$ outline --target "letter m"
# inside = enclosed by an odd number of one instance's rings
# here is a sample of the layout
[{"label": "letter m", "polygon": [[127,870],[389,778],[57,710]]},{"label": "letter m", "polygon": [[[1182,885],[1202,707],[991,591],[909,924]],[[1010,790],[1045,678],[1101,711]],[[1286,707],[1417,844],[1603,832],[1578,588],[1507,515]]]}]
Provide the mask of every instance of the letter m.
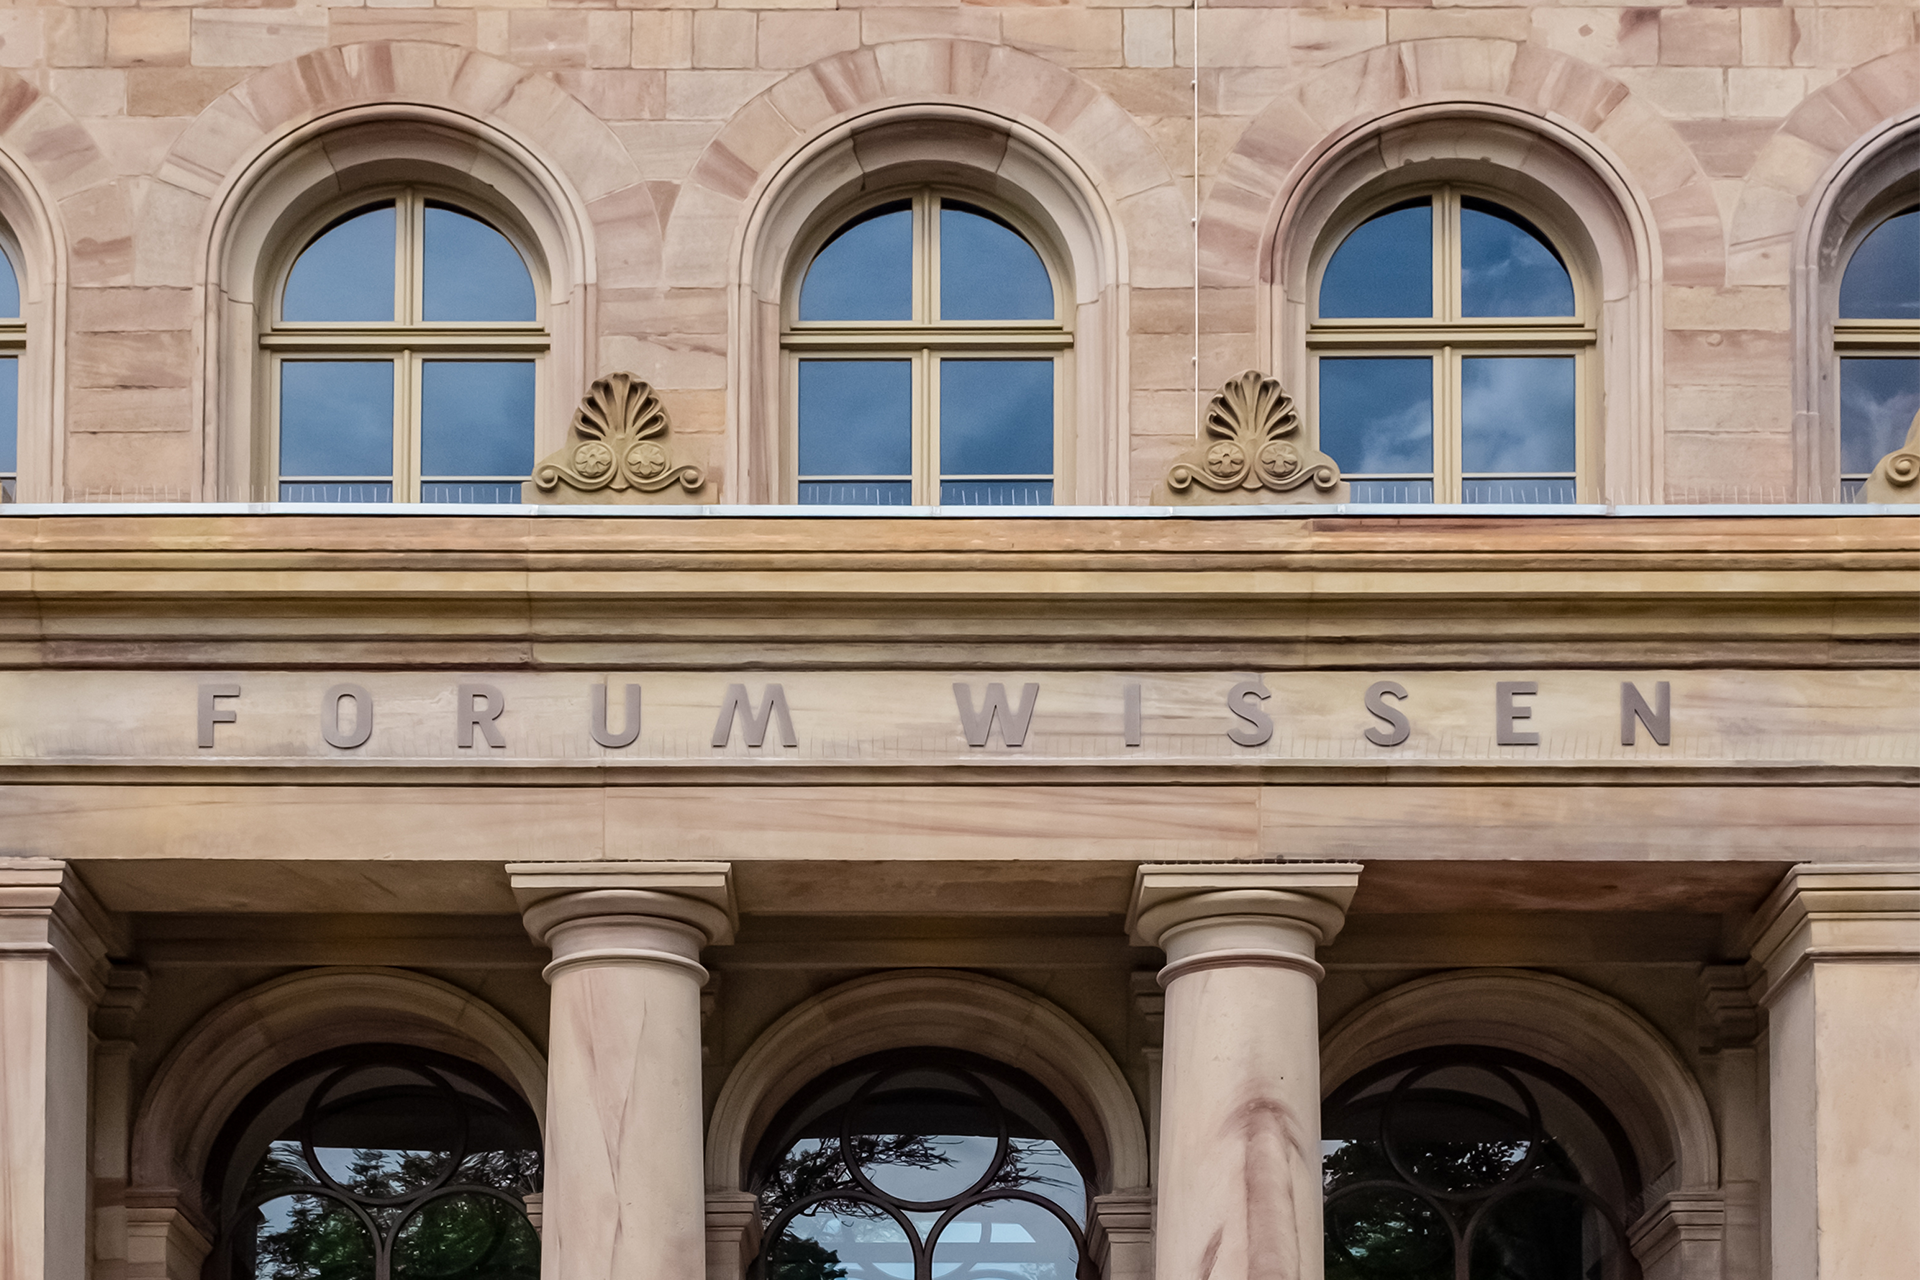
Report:
[{"label": "letter m", "polygon": [[770,721],[777,716],[781,732],[781,744],[787,747],[797,747],[797,740],[782,685],[777,683],[766,685],[765,699],[758,709],[753,708],[744,684],[730,685],[713,732],[711,745],[717,749],[728,746],[735,719],[742,720],[746,745],[757,748],[763,746]]},{"label": "letter m", "polygon": [[1004,743],[1010,747],[1023,747],[1037,700],[1040,685],[1031,682],[1024,685],[1021,701],[1017,709],[1010,707],[1004,684],[996,682],[987,685],[983,705],[975,711],[970,685],[956,682],[953,687],[965,737],[970,747],[985,747],[997,717]]}]

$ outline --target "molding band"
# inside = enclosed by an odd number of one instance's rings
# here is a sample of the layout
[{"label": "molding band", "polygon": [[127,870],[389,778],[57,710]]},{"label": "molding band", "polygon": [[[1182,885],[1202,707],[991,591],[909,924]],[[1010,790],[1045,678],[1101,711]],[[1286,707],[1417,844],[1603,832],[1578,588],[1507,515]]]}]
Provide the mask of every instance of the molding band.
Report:
[{"label": "molding band", "polygon": [[1764,1009],[1771,1007],[1800,973],[1818,963],[1891,964],[1920,964],[1920,947],[1884,947],[1839,945],[1806,947],[1777,977],[1770,980],[1766,989],[1755,1001],[1757,1006]]},{"label": "molding band", "polygon": [[708,971],[698,962],[670,952],[653,949],[635,948],[600,947],[574,952],[550,962],[542,971],[543,978],[550,984],[558,973],[566,969],[582,965],[620,962],[661,964],[690,971],[703,986],[709,977]]},{"label": "molding band", "polygon": [[1325,969],[1315,959],[1285,950],[1257,948],[1238,948],[1206,952],[1168,963],[1158,972],[1158,983],[1164,990],[1177,978],[1189,973],[1218,968],[1237,967],[1271,967],[1293,969],[1306,974],[1317,983],[1325,977]]}]

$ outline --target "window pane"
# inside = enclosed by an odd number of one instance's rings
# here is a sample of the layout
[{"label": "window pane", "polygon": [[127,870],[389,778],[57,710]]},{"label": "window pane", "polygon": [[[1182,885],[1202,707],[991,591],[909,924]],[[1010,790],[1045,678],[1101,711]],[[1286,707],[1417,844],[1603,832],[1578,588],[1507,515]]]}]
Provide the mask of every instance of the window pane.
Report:
[{"label": "window pane", "polygon": [[947,506],[1049,506],[1053,504],[1054,484],[1050,481],[944,481],[941,486],[940,503]]},{"label": "window pane", "polygon": [[1466,197],[1462,202],[1461,223],[1462,314],[1469,316],[1573,316],[1574,294],[1569,273],[1540,231],[1518,215],[1489,202]]},{"label": "window pane", "polygon": [[1878,319],[1920,319],[1920,208],[1890,218],[1870,233],[1854,252],[1842,280],[1838,314],[1843,318]]},{"label": "window pane", "polygon": [[1377,214],[1348,235],[1327,264],[1320,287],[1319,315],[1332,318],[1384,318],[1429,317],[1433,314],[1431,201],[1424,199]]},{"label": "window pane", "polygon": [[933,1275],[943,1276],[953,1272],[970,1277],[1017,1277],[1021,1280],[1076,1280],[1078,1253],[1072,1234],[1056,1215],[1027,1200],[1003,1199],[968,1206],[945,1224],[933,1246]]},{"label": "window pane", "polygon": [[1347,472],[1362,475],[1369,473],[1431,473],[1433,428],[1432,358],[1341,357],[1319,359],[1319,446]]},{"label": "window pane", "polygon": [[11,260],[4,253],[0,253],[0,317],[17,319],[20,315],[20,294],[17,274]]},{"label": "window pane", "polygon": [[1870,473],[1880,458],[1902,446],[1916,412],[1920,412],[1920,358],[1842,358],[1841,362],[1841,468],[1844,475],[1863,476]]},{"label": "window pane", "polygon": [[467,321],[532,321],[536,318],[535,295],[531,275],[516,249],[505,236],[481,220],[449,208],[429,204],[425,211],[423,313],[428,322]]},{"label": "window pane", "polygon": [[940,362],[940,470],[946,476],[1016,475],[1047,476],[1053,472],[1053,362],[1049,360],[946,360]]},{"label": "window pane", "polygon": [[289,276],[282,303],[283,320],[300,322],[391,322],[394,318],[395,208],[390,203],[349,216],[321,233],[300,255]]},{"label": "window pane", "polygon": [[1462,460],[1465,473],[1566,472],[1575,470],[1575,359],[1569,355],[1544,357],[1475,357],[1462,359]]},{"label": "window pane", "polygon": [[907,360],[803,360],[799,362],[799,469],[802,477],[909,478],[912,472],[912,366]]},{"label": "window pane", "polygon": [[231,1273],[238,1280],[286,1280],[291,1277],[323,1277],[327,1280],[374,1280],[374,1245],[365,1228],[350,1208],[331,1198],[306,1193],[274,1199],[243,1216],[233,1237],[236,1263]]},{"label": "window pane", "polygon": [[905,1230],[895,1218],[868,1202],[830,1200],[810,1206],[794,1216],[763,1255],[767,1280],[822,1280],[831,1276],[840,1280],[911,1280],[915,1273],[913,1251]]},{"label": "window pane", "polygon": [[943,320],[1025,320],[1052,319],[1055,311],[1052,282],[1039,255],[1025,239],[999,219],[963,204],[943,203],[940,226],[940,307]]},{"label": "window pane", "polygon": [[391,361],[286,361],[281,362],[280,443],[280,471],[284,477],[391,477],[393,462],[393,365]]},{"label": "window pane", "polygon": [[1433,482],[1429,480],[1359,480],[1350,481],[1350,500],[1357,504],[1430,504],[1434,502]]},{"label": "window pane", "polygon": [[422,393],[422,474],[428,477],[524,476],[531,472],[533,461],[535,370],[533,361],[464,361],[430,360],[423,362]]},{"label": "window pane", "polygon": [[881,206],[848,223],[823,248],[811,263],[801,290],[798,318],[803,321],[891,321],[912,319],[912,216],[910,203],[904,201]]},{"label": "window pane", "polygon": [[391,483],[284,482],[279,485],[279,501],[307,503],[390,503],[393,499]]},{"label": "window pane", "polygon": [[0,359],[0,473],[12,475],[18,470],[18,357],[8,356]]},{"label": "window pane", "polygon": [[[392,1280],[537,1280],[540,1269],[540,1243],[522,1210],[496,1197],[467,1192],[446,1195],[430,1200],[404,1223],[393,1243]],[[323,1273],[314,1280],[332,1280]]]},{"label": "window pane", "polygon": [[907,481],[884,481],[876,482],[854,481],[802,481],[799,485],[798,501],[803,504],[822,505],[911,506],[911,483]]},{"label": "window pane", "polygon": [[1463,481],[1463,502],[1469,504],[1536,504],[1563,505],[1577,502],[1576,481],[1571,478],[1520,478],[1480,479],[1468,478]]}]

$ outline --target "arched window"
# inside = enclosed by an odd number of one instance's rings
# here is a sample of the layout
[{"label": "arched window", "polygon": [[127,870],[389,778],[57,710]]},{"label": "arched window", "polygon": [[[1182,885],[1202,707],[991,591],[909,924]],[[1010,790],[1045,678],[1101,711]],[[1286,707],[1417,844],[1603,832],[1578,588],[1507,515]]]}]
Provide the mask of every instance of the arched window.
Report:
[{"label": "arched window", "polygon": [[1410,195],[1403,190],[1349,212],[1323,241],[1307,335],[1319,447],[1338,462],[1357,502],[1573,503],[1592,485],[1584,466],[1595,343],[1590,292],[1538,220],[1472,187],[1444,184]]},{"label": "arched window", "polygon": [[540,1243],[525,1214],[524,1196],[540,1186],[539,1128],[522,1100],[487,1072],[448,1055],[399,1046],[366,1046],[320,1055],[282,1071],[253,1092],[230,1120],[216,1143],[208,1171],[208,1199],[219,1207],[221,1239],[210,1263],[214,1280],[538,1280]]},{"label": "arched window", "polygon": [[526,252],[497,225],[415,187],[364,195],[312,226],[282,277],[260,345],[271,368],[274,469],[281,501],[515,503],[532,466],[541,357],[550,345]]},{"label": "arched window", "polygon": [[1561,1071],[1512,1052],[1470,1046],[1416,1051],[1378,1064],[1340,1085],[1322,1106],[1326,1280],[1632,1280],[1640,1274],[1624,1237],[1623,1221],[1640,1190],[1637,1163],[1622,1129],[1586,1088]]},{"label": "arched window", "polygon": [[1071,302],[1033,229],[961,192],[922,188],[889,194],[828,226],[805,244],[784,330],[798,502],[871,505],[1051,505],[1058,479]]},{"label": "arched window", "polygon": [[1833,333],[1839,380],[1842,497],[1852,501],[1880,458],[1901,447],[1920,407],[1920,205],[1910,204],[1875,222],[1852,250],[1841,280]]},{"label": "arched window", "polygon": [[0,502],[18,502],[19,452],[20,363],[26,336],[22,311],[19,279],[12,255],[0,246]]},{"label": "arched window", "polygon": [[817,1080],[776,1118],[755,1159],[752,1185],[760,1200],[765,1229],[754,1280],[924,1280],[955,1275],[1031,1280],[1071,1280],[1082,1275],[1090,1164],[1079,1138],[1055,1101],[1023,1074],[974,1055],[948,1050],[915,1050],[863,1058]]}]

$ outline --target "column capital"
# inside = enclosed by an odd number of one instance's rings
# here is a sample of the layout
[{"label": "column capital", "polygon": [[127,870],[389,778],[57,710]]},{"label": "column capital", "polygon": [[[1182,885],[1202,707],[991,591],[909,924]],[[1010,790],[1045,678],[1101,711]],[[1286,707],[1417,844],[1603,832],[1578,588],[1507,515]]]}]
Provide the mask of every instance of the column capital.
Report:
[{"label": "column capital", "polygon": [[703,946],[730,944],[739,923],[728,862],[581,862],[508,864],[509,879],[530,936],[552,950],[555,958],[545,971],[549,980],[561,969],[588,963],[653,962],[689,969],[704,982],[707,974],[696,958]]},{"label": "column capital", "polygon": [[1820,960],[1920,962],[1920,864],[1803,864],[1791,868],[1756,911],[1746,933],[1752,959],[1766,970],[1768,995],[1779,990],[1803,965]]},{"label": "column capital", "polygon": [[1331,941],[1341,929],[1363,867],[1355,863],[1142,864],[1137,870],[1127,926],[1133,944],[1162,948],[1170,961],[1160,974],[1161,986],[1188,970],[1229,965],[1266,964],[1302,969],[1317,978],[1323,972],[1313,958],[1316,948]]},{"label": "column capital", "polygon": [[111,928],[107,915],[65,860],[27,857],[0,857],[0,959],[33,957],[46,959],[65,973],[85,994],[90,1005],[98,1001],[107,982],[107,938]]}]

